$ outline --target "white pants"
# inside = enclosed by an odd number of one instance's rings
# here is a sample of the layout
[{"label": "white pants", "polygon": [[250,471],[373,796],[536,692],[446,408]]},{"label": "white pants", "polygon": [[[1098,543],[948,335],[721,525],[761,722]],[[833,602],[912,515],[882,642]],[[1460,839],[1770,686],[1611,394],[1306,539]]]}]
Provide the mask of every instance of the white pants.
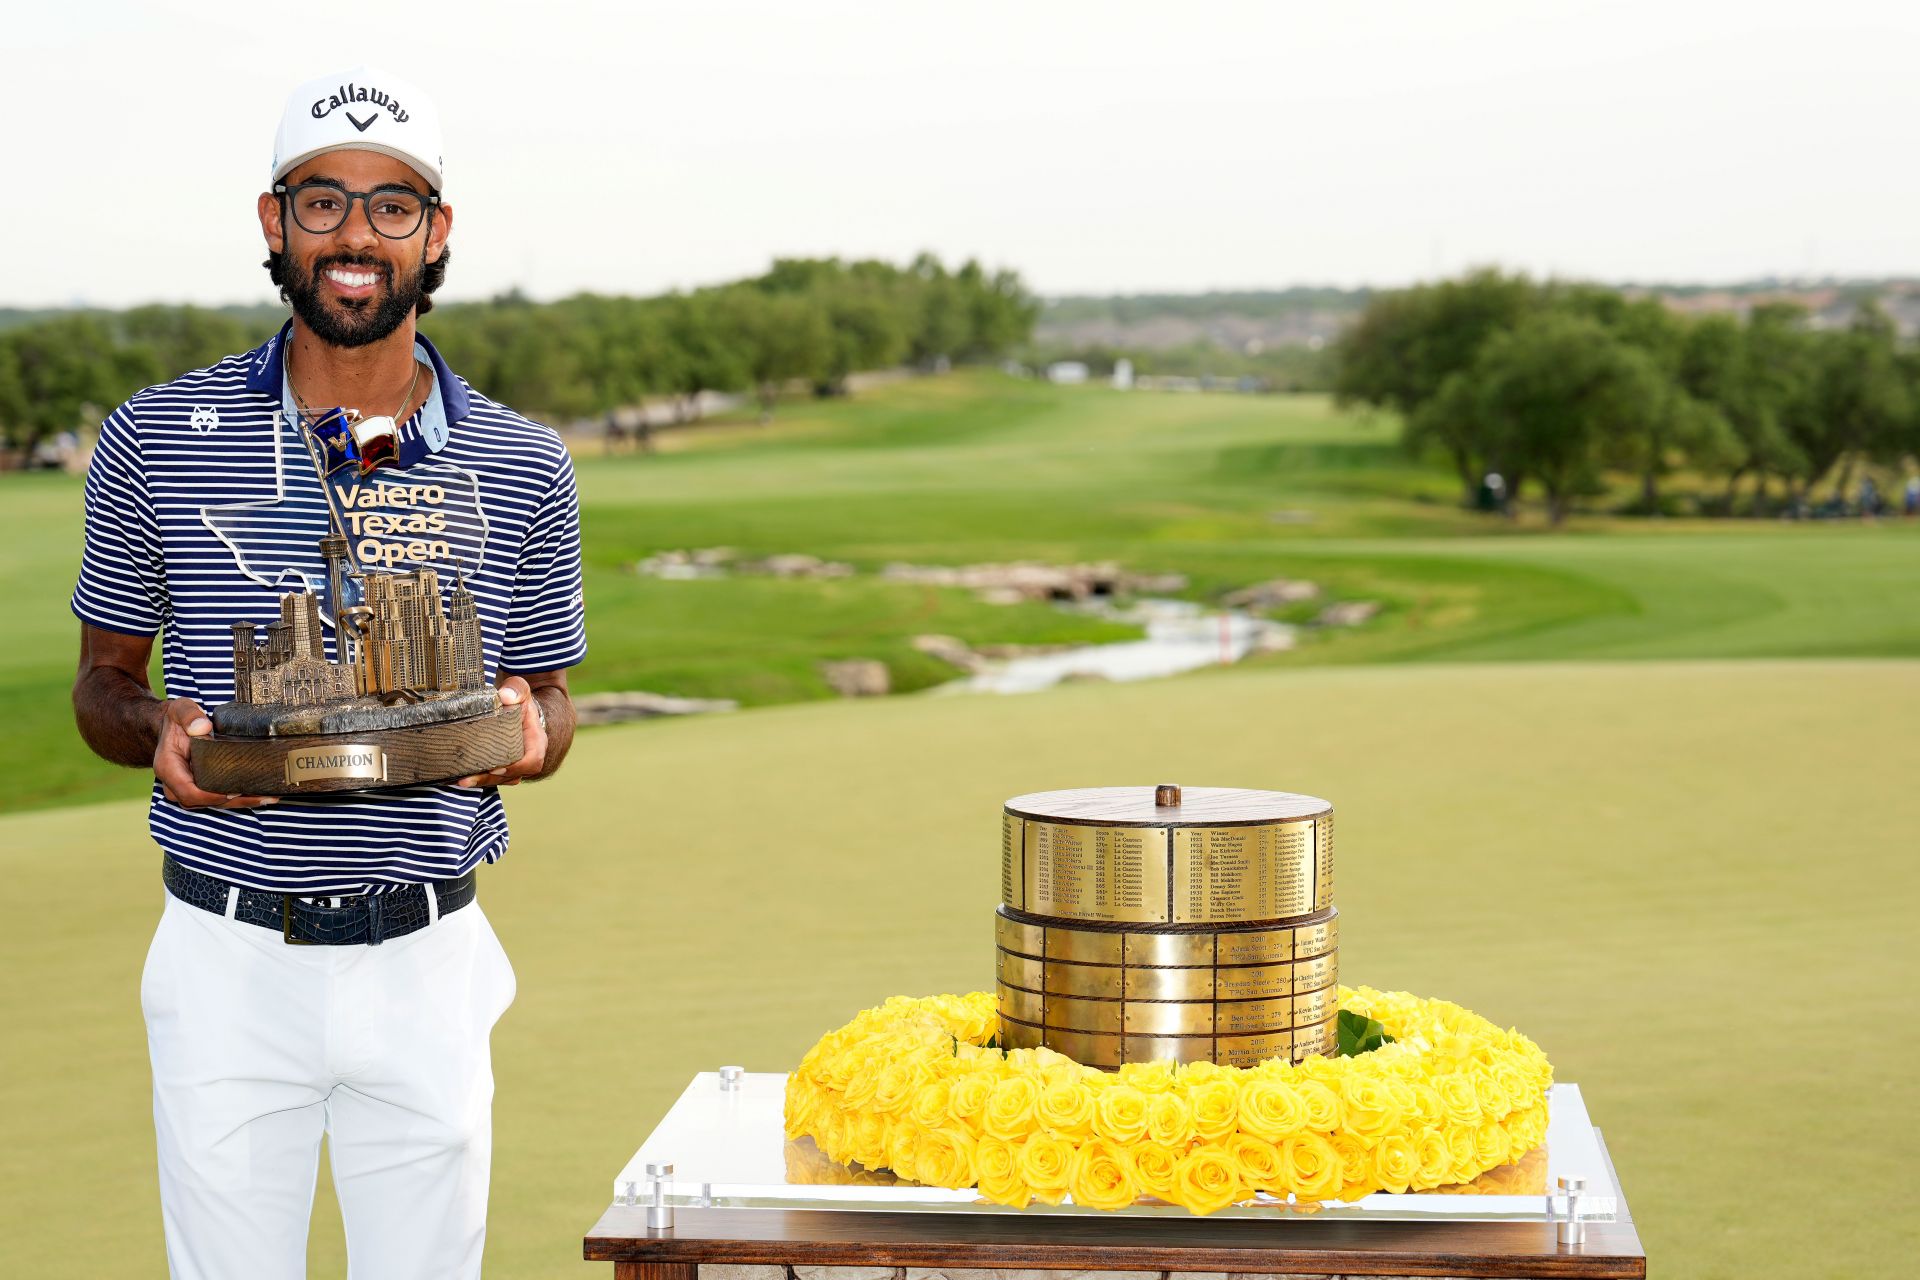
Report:
[{"label": "white pants", "polygon": [[141,991],[152,1064],[160,1188],[169,1266],[176,1280],[279,1280],[303,1277],[321,1138],[325,1133],[346,1233],[350,1280],[412,1280],[480,1276],[491,1150],[490,1030],[515,996],[514,972],[477,901],[411,934],[372,946],[289,946],[277,932],[205,912],[168,896],[143,974]]}]

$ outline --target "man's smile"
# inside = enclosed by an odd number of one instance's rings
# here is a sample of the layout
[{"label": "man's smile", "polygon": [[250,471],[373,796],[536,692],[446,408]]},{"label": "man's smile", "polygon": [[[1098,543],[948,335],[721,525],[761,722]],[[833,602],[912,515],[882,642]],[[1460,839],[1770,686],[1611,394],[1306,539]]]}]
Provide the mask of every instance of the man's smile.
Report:
[{"label": "man's smile", "polygon": [[322,275],[341,297],[358,299],[372,296],[383,274],[369,269],[332,266],[323,270]]}]

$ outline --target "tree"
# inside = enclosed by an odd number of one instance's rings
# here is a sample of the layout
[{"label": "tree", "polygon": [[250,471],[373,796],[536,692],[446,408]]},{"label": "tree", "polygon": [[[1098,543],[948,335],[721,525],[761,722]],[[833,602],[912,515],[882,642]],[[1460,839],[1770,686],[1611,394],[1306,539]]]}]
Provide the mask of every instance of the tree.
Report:
[{"label": "tree", "polygon": [[116,342],[108,326],[98,316],[74,313],[0,333],[0,369],[0,424],[9,447],[30,454],[48,435],[97,423],[112,407],[163,376],[149,348],[128,347]]},{"label": "tree", "polygon": [[1808,394],[1786,425],[1803,462],[1795,478],[1795,497],[1804,501],[1819,480],[1836,471],[1833,497],[1843,500],[1857,461],[1863,456],[1888,461],[1897,455],[1914,407],[1905,372],[1896,350],[1896,335],[1891,321],[1875,306],[1860,309],[1847,330],[1814,335]]},{"label": "tree", "polygon": [[1784,424],[1797,398],[1805,394],[1807,342],[1798,326],[1799,311],[1793,307],[1757,308],[1744,327],[1731,316],[1711,315],[1695,321],[1685,332],[1677,375],[1680,385],[1696,400],[1715,407],[1726,421],[1732,437],[1728,450],[1691,460],[1699,470],[1726,475],[1726,488],[1718,505],[1731,514],[1737,485],[1746,474],[1755,475],[1754,513],[1763,515],[1767,476],[1789,474],[1801,464]]},{"label": "tree", "polygon": [[715,296],[719,320],[738,337],[744,369],[758,396],[763,424],[771,419],[781,388],[791,380],[817,381],[825,374],[834,355],[834,336],[820,300],[807,294],[767,293],[748,288],[735,288]]},{"label": "tree", "polygon": [[1335,396],[1342,405],[1365,403],[1397,410],[1407,420],[1409,446],[1439,445],[1450,456],[1462,485],[1464,501],[1471,505],[1483,473],[1489,446],[1472,419],[1447,423],[1446,414],[1465,405],[1458,394],[1422,412],[1451,376],[1468,370],[1489,338],[1509,330],[1540,306],[1540,290],[1524,276],[1511,276],[1485,268],[1463,278],[1375,296],[1360,317],[1336,342]]},{"label": "tree", "polygon": [[1648,420],[1669,411],[1673,388],[1648,352],[1621,341],[1596,319],[1550,310],[1524,320],[1511,331],[1495,335],[1446,393],[1459,409],[1470,411],[1491,441],[1493,455],[1515,474],[1537,478],[1546,491],[1550,518],[1556,526],[1564,520],[1573,496],[1594,482],[1604,456],[1643,428]]}]

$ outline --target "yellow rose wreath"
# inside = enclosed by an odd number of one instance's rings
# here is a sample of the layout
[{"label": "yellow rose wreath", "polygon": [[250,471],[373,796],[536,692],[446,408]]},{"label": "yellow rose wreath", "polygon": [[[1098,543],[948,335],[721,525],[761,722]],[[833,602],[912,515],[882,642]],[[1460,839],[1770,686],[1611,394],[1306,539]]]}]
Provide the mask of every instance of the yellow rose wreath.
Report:
[{"label": "yellow rose wreath", "polygon": [[990,1047],[999,1022],[993,993],[890,999],[820,1039],[790,1076],[784,1105],[787,1138],[809,1137],[828,1158],[946,1188],[976,1187],[990,1201],[1021,1207],[1035,1199],[1117,1210],[1148,1194],[1205,1215],[1260,1193],[1312,1202],[1466,1184],[1537,1149],[1545,1137],[1551,1065],[1534,1042],[1449,1002],[1363,988],[1339,990],[1339,1006],[1379,1021],[1394,1041],[1354,1057],[1314,1057],[1296,1065],[1278,1059],[1245,1069],[1210,1064],[1129,1064],[1112,1073],[1087,1067],[1051,1050]]}]

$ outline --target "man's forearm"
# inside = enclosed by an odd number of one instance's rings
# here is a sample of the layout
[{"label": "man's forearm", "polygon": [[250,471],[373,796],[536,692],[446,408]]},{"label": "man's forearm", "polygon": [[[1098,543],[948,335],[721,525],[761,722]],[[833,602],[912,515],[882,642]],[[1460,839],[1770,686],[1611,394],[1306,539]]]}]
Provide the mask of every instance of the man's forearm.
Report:
[{"label": "man's forearm", "polygon": [[577,718],[569,693],[564,687],[556,685],[543,685],[532,687],[531,693],[544,714],[547,747],[540,771],[530,776],[529,780],[538,780],[548,777],[558,770],[572,744]]},{"label": "man's forearm", "polygon": [[139,768],[152,768],[166,703],[125,671],[110,667],[97,667],[78,677],[72,695],[78,729],[93,752],[114,763]]}]

